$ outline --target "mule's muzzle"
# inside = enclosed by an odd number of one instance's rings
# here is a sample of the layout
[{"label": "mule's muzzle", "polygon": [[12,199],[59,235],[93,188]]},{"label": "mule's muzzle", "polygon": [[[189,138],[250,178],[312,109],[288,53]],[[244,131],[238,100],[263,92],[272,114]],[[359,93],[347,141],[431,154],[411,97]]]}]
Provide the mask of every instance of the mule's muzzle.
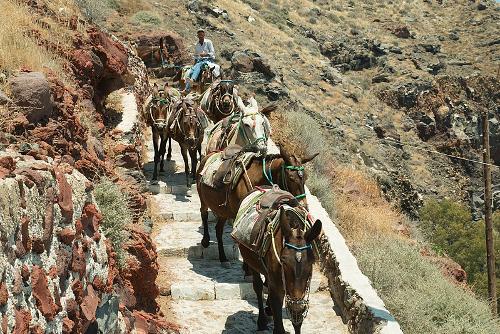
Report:
[{"label": "mule's muzzle", "polygon": [[285,303],[287,312],[291,322],[295,325],[301,324],[304,320],[307,315],[309,307],[309,301],[306,299],[292,299],[287,294]]}]

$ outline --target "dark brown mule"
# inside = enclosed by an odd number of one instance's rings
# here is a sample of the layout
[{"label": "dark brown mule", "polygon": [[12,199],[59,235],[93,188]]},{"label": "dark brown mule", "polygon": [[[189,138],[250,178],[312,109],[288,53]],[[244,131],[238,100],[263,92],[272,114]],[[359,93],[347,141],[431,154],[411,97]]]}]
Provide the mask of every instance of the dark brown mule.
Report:
[{"label": "dark brown mule", "polygon": [[288,191],[306,205],[305,190],[305,183],[306,177],[303,165],[313,159],[317,154],[300,159],[290,155],[281,147],[279,155],[270,155],[263,158],[254,158],[247,168],[247,173],[240,178],[237,184],[233,189],[231,185],[226,185],[221,189],[215,189],[202,183],[202,176],[199,174],[203,169],[208,158],[211,154],[207,155],[200,163],[198,170],[197,181],[197,188],[201,203],[200,211],[203,224],[204,234],[203,238],[201,242],[203,247],[208,247],[210,239],[208,228],[208,208],[212,211],[217,218],[216,231],[216,236],[218,244],[219,260],[226,267],[230,265],[225,254],[223,245],[222,234],[225,222],[229,219],[234,219],[238,211],[240,203],[247,194],[252,191],[254,187],[272,184],[276,183],[280,188]]},{"label": "dark brown mule", "polygon": [[201,107],[210,119],[215,123],[219,122],[220,120],[233,114],[238,108],[236,97],[237,96],[236,91],[234,88],[234,82],[231,80],[221,80],[215,82],[211,86],[205,93],[201,101]]},{"label": "dark brown mule", "polygon": [[[183,97],[171,104],[171,112],[168,123],[168,129],[169,145],[167,159],[171,158],[171,138],[178,142],[180,146],[182,156],[184,161],[187,186],[191,187],[191,180],[189,176],[191,172],[193,180],[195,179],[197,162],[197,152],[201,152],[201,145],[203,140],[205,125],[206,123],[204,119],[206,117],[201,109],[188,97]],[[188,151],[191,159],[191,169],[189,168]]]},{"label": "dark brown mule", "polygon": [[259,330],[267,330],[267,318],[263,301],[263,284],[260,274],[265,276],[269,291],[268,300],[272,312],[274,323],[273,333],[286,333],[283,325],[282,312],[283,300],[285,299],[286,308],[296,334],[300,334],[302,322],[307,314],[310,283],[313,269],[314,257],[312,242],[321,234],[322,224],[318,219],[309,229],[305,228],[311,223],[305,221],[309,216],[305,207],[292,204],[288,202],[283,202],[267,215],[271,220],[275,217],[279,220],[274,238],[268,250],[262,258],[254,251],[239,243],[238,244],[244,263],[250,267],[253,275],[253,285],[258,301],[259,315],[257,323]]},{"label": "dark brown mule", "polygon": [[164,171],[164,158],[166,143],[168,137],[167,120],[168,105],[171,103],[169,94],[161,94],[156,83],[152,87],[152,95],[146,102],[145,115],[146,123],[151,127],[154,152],[154,167],[152,179],[153,182],[157,181],[158,175],[158,164],[160,164],[160,172]]}]

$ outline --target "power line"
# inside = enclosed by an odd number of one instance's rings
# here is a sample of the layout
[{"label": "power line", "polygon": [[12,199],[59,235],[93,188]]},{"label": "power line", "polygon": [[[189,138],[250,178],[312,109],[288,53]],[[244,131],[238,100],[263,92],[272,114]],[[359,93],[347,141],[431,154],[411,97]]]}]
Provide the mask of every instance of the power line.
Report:
[{"label": "power line", "polygon": [[407,142],[404,142],[397,140],[389,138],[380,138],[378,139],[382,140],[402,145],[411,147],[422,151],[448,157],[450,158],[457,159],[474,163],[482,165],[487,165],[493,167],[499,168],[500,170],[500,166],[495,164],[482,162],[482,161],[470,159],[441,152],[434,150],[429,149],[414,145]]}]

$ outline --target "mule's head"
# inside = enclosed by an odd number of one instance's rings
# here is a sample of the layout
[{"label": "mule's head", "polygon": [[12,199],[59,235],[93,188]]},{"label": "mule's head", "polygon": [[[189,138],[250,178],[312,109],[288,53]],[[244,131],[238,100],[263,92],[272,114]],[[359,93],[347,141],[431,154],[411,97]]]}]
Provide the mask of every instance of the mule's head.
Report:
[{"label": "mule's head", "polygon": [[201,71],[200,80],[199,80],[201,85],[207,85],[212,83],[214,78],[214,74],[213,72],[215,68],[216,67],[210,67],[208,64],[204,64]]},{"label": "mule's head", "polygon": [[252,111],[246,110],[242,112],[238,133],[237,144],[244,146],[255,146],[260,153],[264,155],[267,153],[267,142],[270,135],[271,129],[269,121],[263,114],[257,111]]},{"label": "mule's head", "polygon": [[314,159],[319,153],[299,158],[292,154],[290,154],[282,147],[280,147],[280,153],[284,161],[284,166],[283,164],[282,171],[283,175],[281,175],[284,184],[281,184],[281,186],[292,194],[298,199],[301,204],[307,207],[307,202],[305,194],[305,182],[307,178],[306,172],[304,166],[308,162]]},{"label": "mule's head", "polygon": [[220,105],[223,112],[228,112],[232,109],[234,104],[233,95],[234,84],[232,80],[222,80],[219,85],[219,90],[221,98],[220,99]]},{"label": "mule's head", "polygon": [[312,242],[320,235],[322,227],[321,221],[317,219],[310,229],[306,230],[305,222],[307,219],[307,211],[301,207],[290,207],[285,205],[281,207],[280,216],[280,226],[284,240],[284,246],[280,255],[280,259],[282,266],[285,288],[285,304],[291,320],[294,325],[300,325],[307,313],[308,307],[308,296],[313,269],[314,257]]},{"label": "mule's head", "polygon": [[150,111],[150,117],[152,122],[157,126],[166,122],[167,115],[167,110],[168,102],[160,92],[157,84],[155,83],[152,88],[152,98],[151,103],[149,107]]},{"label": "mule's head", "polygon": [[188,99],[182,99],[178,105],[181,110],[179,112],[179,125],[180,129],[184,136],[184,140],[189,146],[192,149],[196,147],[203,133],[202,128],[195,105],[193,101]]}]

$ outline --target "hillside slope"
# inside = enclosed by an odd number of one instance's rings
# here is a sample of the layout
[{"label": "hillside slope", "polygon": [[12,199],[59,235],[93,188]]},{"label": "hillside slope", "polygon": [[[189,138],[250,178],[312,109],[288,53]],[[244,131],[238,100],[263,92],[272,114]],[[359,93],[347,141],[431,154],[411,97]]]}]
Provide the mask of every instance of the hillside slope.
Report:
[{"label": "hillside slope", "polygon": [[[498,94],[499,48],[498,6],[493,2],[408,1],[392,3],[341,1],[333,3],[329,1],[153,1],[121,1],[103,23],[114,33],[134,43],[136,35],[173,36],[175,46],[180,52],[174,60],[179,64],[185,63],[196,40],[196,29],[203,27],[215,45],[219,62],[228,76],[236,80],[244,94],[256,93],[261,106],[273,101],[281,107],[272,117],[273,138],[299,153],[322,152],[312,168],[309,186],[328,208],[350,242],[364,272],[370,277],[406,332],[450,332],[487,333],[498,328],[488,315],[486,304],[477,300],[468,289],[463,290],[467,275],[458,265],[449,259],[436,256],[420,238],[416,224],[421,206],[429,198],[449,198],[481,206],[481,165],[444,155],[480,160],[480,113],[489,109],[493,160],[498,164],[499,126]],[[479,316],[466,317],[472,307]],[[500,170],[494,169],[494,180],[498,180]]]}]

